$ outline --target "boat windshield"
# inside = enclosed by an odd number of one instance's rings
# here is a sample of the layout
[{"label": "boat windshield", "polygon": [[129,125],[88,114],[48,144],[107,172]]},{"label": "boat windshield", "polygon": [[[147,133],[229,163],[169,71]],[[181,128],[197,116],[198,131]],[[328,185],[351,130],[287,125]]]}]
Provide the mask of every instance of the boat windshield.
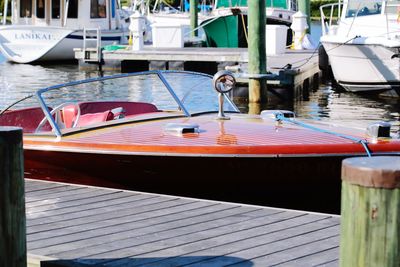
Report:
[{"label": "boat windshield", "polygon": [[[209,112],[218,112],[218,94],[214,89],[212,83],[212,76],[205,74],[180,71],[150,71],[138,73],[121,74],[84,80],[53,86],[38,90],[36,94],[42,108],[53,129],[57,135],[62,135],[62,129],[58,129],[54,121],[54,115],[50,114],[51,110],[69,103],[75,104],[91,102],[131,102],[151,104],[159,111],[167,111],[174,114],[185,116],[193,116],[197,114]],[[240,112],[235,105],[228,97],[225,97],[224,106],[224,110],[228,112]]]},{"label": "boat windshield", "polygon": [[347,3],[347,7],[346,18],[349,17],[364,16],[381,14],[382,2],[381,0],[349,0]]}]

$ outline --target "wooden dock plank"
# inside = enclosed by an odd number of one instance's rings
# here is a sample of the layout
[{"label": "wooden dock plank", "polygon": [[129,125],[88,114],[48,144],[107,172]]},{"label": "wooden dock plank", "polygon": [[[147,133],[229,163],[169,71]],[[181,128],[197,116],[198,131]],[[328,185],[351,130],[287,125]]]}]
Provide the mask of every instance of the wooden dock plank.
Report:
[{"label": "wooden dock plank", "polygon": [[[75,227],[84,224],[90,224],[94,222],[101,222],[105,225],[110,225],[114,222],[121,224],[123,222],[128,221],[132,222],[137,221],[140,225],[139,221],[143,222],[147,219],[152,219],[155,217],[163,215],[167,217],[165,214],[172,216],[180,213],[181,206],[172,207],[176,210],[174,214],[170,209],[160,208],[156,206],[159,202],[154,205],[134,206],[128,209],[118,210],[114,212],[101,213],[81,218],[77,218],[69,220],[59,221],[50,223],[42,224],[30,227],[31,233],[43,231],[48,231],[59,228]],[[191,206],[185,208],[185,212],[191,212],[193,209],[197,212],[201,213],[201,211],[197,211],[200,208],[207,208],[212,207],[218,204],[202,203],[195,202],[186,204]]]},{"label": "wooden dock plank", "polygon": [[86,205],[93,205],[107,201],[111,201],[118,200],[131,197],[136,195],[128,194],[124,192],[106,192],[97,190],[97,192],[93,192],[89,193],[92,197],[86,197],[88,193],[84,194],[80,194],[73,199],[71,199],[68,197],[61,199],[63,200],[57,199],[53,199],[53,201],[49,203],[43,203],[40,205],[29,206],[30,210],[29,211],[30,214],[46,212],[52,211],[57,212],[62,209],[63,211]]},{"label": "wooden dock plank", "polygon": [[[110,201],[106,204],[103,202],[90,204],[80,207],[72,207],[64,210],[58,209],[54,210],[50,210],[47,212],[43,212],[43,214],[35,214],[36,216],[32,217],[27,224],[29,223],[29,226],[41,224],[46,221],[46,223],[72,219],[81,217],[88,216],[99,213],[111,212],[117,210],[121,210],[130,206],[132,201],[138,201],[138,205],[145,205],[151,203],[165,202],[166,200],[160,198],[156,196],[151,197],[142,195],[135,195],[121,199],[114,201]],[[175,200],[173,199],[168,199],[168,201]]]},{"label": "wooden dock plank", "polygon": [[[90,230],[90,234],[91,236],[84,239],[80,238],[80,235],[75,235],[72,231],[67,238],[68,244],[60,243],[62,244],[53,244],[45,248],[45,253],[49,255],[57,253],[66,253],[66,255],[62,255],[58,254],[58,256],[65,257],[69,254],[75,256],[84,256],[88,254],[91,249],[94,253],[99,252],[94,246],[98,245],[102,246],[106,242],[108,243],[117,240],[141,236],[147,233],[156,233],[154,227],[161,223],[157,222],[157,213],[151,211],[147,213],[141,213],[145,219],[132,218],[131,225],[127,224],[119,225],[112,225]],[[184,216],[186,211],[189,213],[193,212],[197,213],[208,212],[212,209],[216,212],[223,211],[220,209],[216,209],[215,205],[201,207],[201,203],[191,203],[187,210],[183,211],[176,211],[180,207],[176,207],[174,212],[172,209],[165,209],[161,210],[167,215],[163,216],[170,219],[162,225],[166,228],[167,222],[170,228],[174,228],[179,221]],[[129,219],[133,216],[129,216],[123,219]],[[86,247],[84,251],[79,248]],[[143,217],[139,215],[136,217]],[[150,213],[153,216],[149,216]]]},{"label": "wooden dock plank", "polygon": [[58,184],[49,184],[41,186],[42,185],[34,184],[25,184],[25,192],[30,192],[28,193],[35,194],[32,192],[38,192],[38,194],[40,194],[44,192],[47,192],[47,190],[53,188],[53,189],[57,189],[57,188],[61,190],[66,189],[72,189],[74,188],[68,185]]},{"label": "wooden dock plank", "polygon": [[[105,265],[116,266],[122,266],[134,261],[131,257],[136,257],[154,252],[160,252],[166,248],[172,248],[195,242],[202,241],[213,237],[217,238],[232,232],[238,232],[267,225],[274,222],[281,221],[289,217],[302,216],[298,214],[292,214],[288,212],[280,212],[282,213],[265,214],[255,218],[248,218],[245,216],[231,216],[215,220],[197,224],[190,227],[182,227],[166,233],[167,236],[162,233],[157,235],[157,239],[153,241],[142,244],[133,244],[127,240],[120,241],[114,244],[115,246],[115,250],[108,252],[89,256],[88,258],[96,258],[106,259],[103,261],[110,261],[110,263]],[[122,258],[121,260],[114,261],[113,257]],[[148,240],[148,236],[144,238]]]},{"label": "wooden dock plank", "polygon": [[[159,262],[153,262],[147,258],[151,255],[140,255],[147,259],[142,261],[142,263],[150,263],[149,266],[161,266],[166,265],[175,266],[197,263],[193,260],[200,262],[205,261],[205,263],[219,265],[220,257],[232,257],[229,255],[244,250],[270,243],[296,235],[307,233],[308,231],[326,228],[326,223],[337,223],[324,218],[322,223],[312,216],[307,215],[305,216],[297,217],[271,224],[266,226],[253,229],[249,229],[244,231],[239,234],[234,232],[221,237],[213,238],[203,241],[201,246],[197,243],[188,244],[179,248],[174,248],[174,252],[168,252],[163,260]],[[162,255],[162,253],[157,253],[157,255]]]},{"label": "wooden dock plank", "polygon": [[[99,222],[95,222],[91,223],[78,225],[73,227],[65,228],[61,228],[53,230],[36,232],[28,235],[28,240],[33,241],[44,239],[47,239],[48,242],[52,237],[53,239],[56,237],[66,235],[64,234],[77,233],[74,231],[78,231],[78,234],[81,239],[82,237],[82,233],[86,230],[92,232],[93,229],[96,229],[97,224],[103,223],[100,220]],[[161,202],[163,203],[157,202],[155,207],[154,205],[154,210],[164,209],[173,206],[181,205],[187,202],[180,200],[182,199],[174,199],[176,200]]]},{"label": "wooden dock plank", "polygon": [[26,180],[27,242],[30,266],[37,266],[41,259],[45,260],[44,266],[85,266],[101,265],[106,266],[222,266],[230,263],[239,266],[314,266],[321,265],[338,266],[339,226],[340,221],[338,216],[237,204],[127,191]]},{"label": "wooden dock plank", "polygon": [[[173,237],[179,235],[184,236],[187,232],[191,232],[195,230],[197,224],[196,220],[203,220],[206,222],[214,221],[209,218],[207,219],[203,217],[208,217],[207,215],[200,218],[191,218],[191,220],[183,219],[180,222],[174,221],[161,224],[157,224],[157,222],[144,222],[141,228],[137,228],[136,222],[134,226],[128,224],[118,227],[118,231],[125,231],[125,233],[118,232],[118,235],[109,235],[106,237],[103,235],[101,230],[97,233],[92,231],[90,234],[96,235],[93,237],[96,238],[100,235],[102,239],[107,238],[107,243],[106,247],[102,241],[99,245],[85,247],[85,251],[81,251],[80,254],[85,257],[92,255],[110,251],[110,249],[118,249],[135,246]],[[226,217],[235,214],[242,213],[245,211],[235,208],[230,208],[228,209],[220,210],[216,212],[210,213],[210,216],[221,217]],[[76,252],[70,253],[67,252],[61,255],[50,255],[53,256],[72,257],[76,256]],[[187,227],[180,231],[176,230],[184,227]],[[103,231],[109,229],[102,229]],[[49,249],[45,252],[48,253]]]},{"label": "wooden dock plank", "polygon": [[57,202],[61,200],[61,197],[64,201],[68,201],[69,199],[73,200],[80,197],[88,197],[88,194],[103,194],[106,192],[99,190],[92,190],[88,188],[80,188],[72,190],[65,190],[68,188],[56,188],[58,189],[53,189],[49,192],[46,194],[34,195],[30,193],[29,194],[29,199],[26,199],[26,205],[30,207],[45,205],[48,203]]},{"label": "wooden dock plank", "polygon": [[[324,229],[323,233],[319,232],[311,233],[304,237],[310,238],[311,242],[282,251],[269,255],[263,256],[258,258],[252,259],[253,263],[261,266],[267,264],[271,265],[280,264],[286,265],[287,262],[305,256],[315,256],[319,257],[319,252],[323,252],[328,249],[338,248],[337,241],[338,243],[338,235],[330,236],[326,234],[330,233],[333,234],[333,232],[337,233],[339,229],[336,227],[332,227],[330,228]],[[338,257],[334,257],[325,261],[335,260]],[[310,258],[313,259],[313,257]]]},{"label": "wooden dock plank", "polygon": [[[324,240],[328,238],[337,238],[336,236],[332,237],[332,231],[338,231],[337,227],[330,227],[330,228],[309,232],[302,232],[292,237],[281,238],[278,236],[272,237],[271,242],[267,242],[263,245],[259,245],[233,253],[218,257],[207,261],[203,261],[192,265],[187,265],[192,267],[197,266],[223,266],[228,265],[237,266],[241,266],[249,261],[256,266],[273,266],[279,263],[279,256],[292,257],[292,249],[293,247],[295,252],[298,246],[310,243],[313,241]],[[307,264],[302,266],[312,266]],[[327,243],[331,243],[329,239]],[[274,257],[276,253],[278,256]]]},{"label": "wooden dock plank", "polygon": [[316,250],[308,255],[302,255],[299,257],[293,260],[284,262],[277,265],[278,266],[282,267],[289,266],[307,266],[305,265],[312,266],[339,266],[338,261],[339,249],[337,246],[337,241],[336,243],[336,247],[324,250],[325,251]]}]

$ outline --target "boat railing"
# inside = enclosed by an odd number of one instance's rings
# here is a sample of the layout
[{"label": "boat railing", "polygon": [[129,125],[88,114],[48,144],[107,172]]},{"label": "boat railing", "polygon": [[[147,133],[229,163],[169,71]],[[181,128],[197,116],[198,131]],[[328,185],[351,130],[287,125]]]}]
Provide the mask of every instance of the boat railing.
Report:
[{"label": "boat railing", "polygon": [[[341,16],[342,8],[343,3],[339,0],[339,2],[322,5],[320,6],[321,22],[322,31],[322,35],[325,35],[329,33],[329,32],[332,28],[334,24],[333,23],[337,24]],[[329,12],[329,16],[327,16],[325,12]]]}]

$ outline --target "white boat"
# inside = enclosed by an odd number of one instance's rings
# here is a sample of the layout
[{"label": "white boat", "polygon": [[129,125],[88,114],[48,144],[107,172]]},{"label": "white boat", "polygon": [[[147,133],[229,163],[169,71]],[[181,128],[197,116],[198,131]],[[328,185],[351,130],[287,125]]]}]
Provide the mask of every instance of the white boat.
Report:
[{"label": "white boat", "polygon": [[[248,27],[247,23],[248,11],[248,1],[244,0],[216,0],[214,6],[211,17],[204,21],[201,25],[206,33],[207,40],[207,46],[214,47],[248,47]],[[290,26],[292,22],[292,17],[296,11],[295,1],[289,0],[265,0],[266,24],[271,25],[281,25]],[[292,38],[292,32],[290,29],[287,33],[287,44],[291,44]]]},{"label": "white boat", "polygon": [[[399,57],[400,47],[400,2],[396,1],[376,0],[341,0],[337,3],[320,6],[322,26],[322,35],[320,40],[328,56],[335,80],[346,90],[354,92],[379,92],[393,89],[398,91],[400,87],[400,61]],[[329,10],[329,16],[324,15]],[[338,14],[336,20],[334,14]]]},{"label": "white boat", "polygon": [[[175,7],[170,5],[164,0],[156,0],[155,2],[147,0],[133,0],[129,12],[133,13],[137,12],[141,15],[145,17],[145,21],[144,38],[145,42],[152,43],[153,41],[153,28],[157,26],[178,26],[182,27],[184,43],[195,41],[200,41],[205,39],[204,32],[201,26],[197,28],[197,37],[194,37],[192,33],[190,13],[188,5],[185,8],[185,3],[188,4],[187,1],[180,0],[180,7]],[[202,0],[200,4],[200,12],[198,12],[198,25],[211,16],[212,5],[207,5],[206,2],[210,2]]]},{"label": "white boat", "polygon": [[[199,2],[200,12],[198,12],[198,26],[195,30],[199,31],[197,40],[202,40],[206,42],[207,46],[226,47],[247,47],[247,40],[244,39],[247,34],[247,17],[248,9],[247,0],[203,0]],[[192,30],[190,22],[190,18],[189,7],[184,5],[190,1],[181,1],[179,9],[171,6],[164,0],[156,0],[151,10],[150,6],[152,5],[149,0],[135,0],[131,8],[132,12],[137,11],[146,18],[145,40],[152,41],[151,33],[155,25],[181,25],[183,28],[183,33],[185,42],[189,42],[195,40],[192,36]],[[292,20],[292,16],[296,11],[295,0],[265,0],[266,4],[266,12],[267,24],[277,24],[290,26]],[[291,42],[292,37],[290,30],[288,38]]]},{"label": "white boat", "polygon": [[[117,0],[65,0],[54,0],[50,1],[40,0],[33,1],[29,0],[12,0],[12,18],[11,25],[6,25],[0,26],[0,52],[10,61],[21,63],[29,63],[39,61],[64,60],[70,60],[74,59],[74,48],[83,48],[83,42],[85,29],[94,29],[100,32],[101,40],[101,45],[127,43],[129,36],[129,16],[120,9],[119,4]],[[95,39],[99,37],[92,34],[88,39]],[[8,11],[4,9],[4,15]]]}]

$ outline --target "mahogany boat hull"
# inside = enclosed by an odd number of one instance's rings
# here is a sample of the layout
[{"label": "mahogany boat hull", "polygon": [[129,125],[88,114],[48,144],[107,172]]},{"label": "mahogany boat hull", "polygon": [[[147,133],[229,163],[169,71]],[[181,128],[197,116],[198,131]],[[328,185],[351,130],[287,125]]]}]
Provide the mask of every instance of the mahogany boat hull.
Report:
[{"label": "mahogany boat hull", "polygon": [[61,152],[37,150],[25,150],[25,172],[27,178],[42,179],[72,183],[86,184],[142,191],[235,202],[334,213],[340,213],[341,160],[352,155],[289,157],[252,157],[190,156],[124,155]]}]

